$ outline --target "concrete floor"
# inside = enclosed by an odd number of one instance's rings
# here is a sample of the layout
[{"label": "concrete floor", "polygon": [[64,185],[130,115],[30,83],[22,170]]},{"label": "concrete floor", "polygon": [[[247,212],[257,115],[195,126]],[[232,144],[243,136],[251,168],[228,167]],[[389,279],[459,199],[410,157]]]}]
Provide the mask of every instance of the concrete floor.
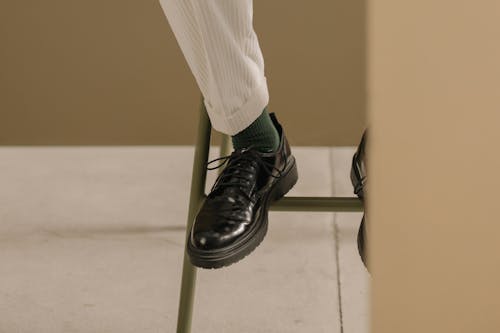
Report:
[{"label": "concrete floor", "polygon": [[[175,332],[183,250],[193,151],[192,147],[5,147],[0,149],[0,284],[0,333],[60,333],[79,332],[100,333]],[[356,252],[356,234],[362,213],[309,213],[271,212],[268,235],[262,244],[249,256],[239,263],[220,270],[199,270],[192,332],[274,332],[330,332],[359,333],[368,332],[368,310],[369,277]],[[353,195],[348,176],[353,148],[321,148],[297,147],[293,151],[298,161],[300,180],[290,195]],[[216,173],[212,172],[206,187],[210,186]],[[216,148],[210,155],[216,156]]]}]

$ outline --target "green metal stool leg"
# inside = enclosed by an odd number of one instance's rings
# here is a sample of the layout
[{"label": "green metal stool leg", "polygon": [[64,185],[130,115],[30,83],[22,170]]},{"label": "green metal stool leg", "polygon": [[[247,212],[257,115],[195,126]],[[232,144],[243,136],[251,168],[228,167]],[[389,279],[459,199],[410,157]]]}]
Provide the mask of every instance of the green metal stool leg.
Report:
[{"label": "green metal stool leg", "polygon": [[[194,157],[190,198],[186,234],[186,242],[197,212],[205,195],[206,169],[210,144],[211,125],[202,99],[198,129],[197,140]],[[189,333],[191,328],[196,278],[196,269],[190,262],[186,251],[184,251],[184,258],[183,265],[181,289],[177,325],[177,333]]]},{"label": "green metal stool leg", "polygon": [[[232,145],[231,141],[230,136],[223,134],[222,136],[220,148],[220,156],[226,156],[230,154],[232,150]],[[222,168],[221,168],[219,172],[219,174],[222,170]]]}]

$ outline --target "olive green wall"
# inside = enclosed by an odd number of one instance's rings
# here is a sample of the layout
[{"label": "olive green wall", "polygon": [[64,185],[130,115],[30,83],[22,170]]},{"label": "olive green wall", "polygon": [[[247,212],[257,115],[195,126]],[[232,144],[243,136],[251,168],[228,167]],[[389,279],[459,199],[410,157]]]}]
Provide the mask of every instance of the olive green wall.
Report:
[{"label": "olive green wall", "polygon": [[[0,145],[30,144],[41,145],[193,144],[200,101],[200,92],[158,2],[125,0],[87,1],[48,0],[44,1],[1,1],[0,7]],[[312,7],[309,1],[258,1],[254,2],[254,23],[263,52],[270,93],[270,110],[278,113],[293,144],[304,145],[353,145],[358,142],[364,124],[365,106],[365,13],[363,0],[349,1],[316,1]]]}]

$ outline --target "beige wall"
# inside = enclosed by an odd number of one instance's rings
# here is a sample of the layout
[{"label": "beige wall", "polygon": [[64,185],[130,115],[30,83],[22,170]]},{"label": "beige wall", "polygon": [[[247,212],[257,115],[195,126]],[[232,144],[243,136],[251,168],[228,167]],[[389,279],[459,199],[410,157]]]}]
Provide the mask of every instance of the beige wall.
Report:
[{"label": "beige wall", "polygon": [[398,1],[374,0],[369,7],[369,111],[371,128],[369,212],[373,298],[372,305],[373,333],[441,333],[500,332],[500,260],[499,251],[500,219],[498,210],[500,157],[498,150],[500,139],[500,2],[496,0],[472,1],[442,0]]},{"label": "beige wall", "polygon": [[[75,1],[50,0],[46,1],[0,1],[0,69],[0,144],[193,144],[199,103],[199,90],[157,1],[110,0],[106,1]],[[364,1],[316,1],[312,7],[308,1],[255,1],[254,23],[264,55],[271,99],[270,110],[278,112],[293,144],[305,145],[352,145],[358,142],[364,123],[365,101],[365,66]]]}]

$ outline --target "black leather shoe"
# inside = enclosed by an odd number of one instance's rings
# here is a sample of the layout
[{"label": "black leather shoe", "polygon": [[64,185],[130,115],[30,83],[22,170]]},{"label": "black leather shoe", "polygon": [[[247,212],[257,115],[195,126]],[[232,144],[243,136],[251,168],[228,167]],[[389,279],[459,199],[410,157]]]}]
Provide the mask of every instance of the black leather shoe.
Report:
[{"label": "black leather shoe", "polygon": [[280,144],[276,152],[263,153],[253,148],[234,151],[230,156],[219,158],[209,163],[222,160],[226,167],[219,176],[199,211],[193,225],[187,244],[187,251],[193,265],[204,268],[219,268],[237,262],[253,251],[260,244],[267,232],[269,206],[272,202],[280,199],[294,186],[298,178],[296,163],[282,129],[273,112],[271,118],[280,135]]},{"label": "black leather shoe", "polygon": [[[351,174],[350,175],[351,181],[354,188],[354,192],[361,200],[364,203],[366,184],[366,156],[365,152],[367,131],[365,130],[362,136],[361,141],[353,157],[352,162]],[[365,218],[365,214],[364,214],[359,228],[357,237],[358,251],[365,266],[367,268],[366,243]]]}]

